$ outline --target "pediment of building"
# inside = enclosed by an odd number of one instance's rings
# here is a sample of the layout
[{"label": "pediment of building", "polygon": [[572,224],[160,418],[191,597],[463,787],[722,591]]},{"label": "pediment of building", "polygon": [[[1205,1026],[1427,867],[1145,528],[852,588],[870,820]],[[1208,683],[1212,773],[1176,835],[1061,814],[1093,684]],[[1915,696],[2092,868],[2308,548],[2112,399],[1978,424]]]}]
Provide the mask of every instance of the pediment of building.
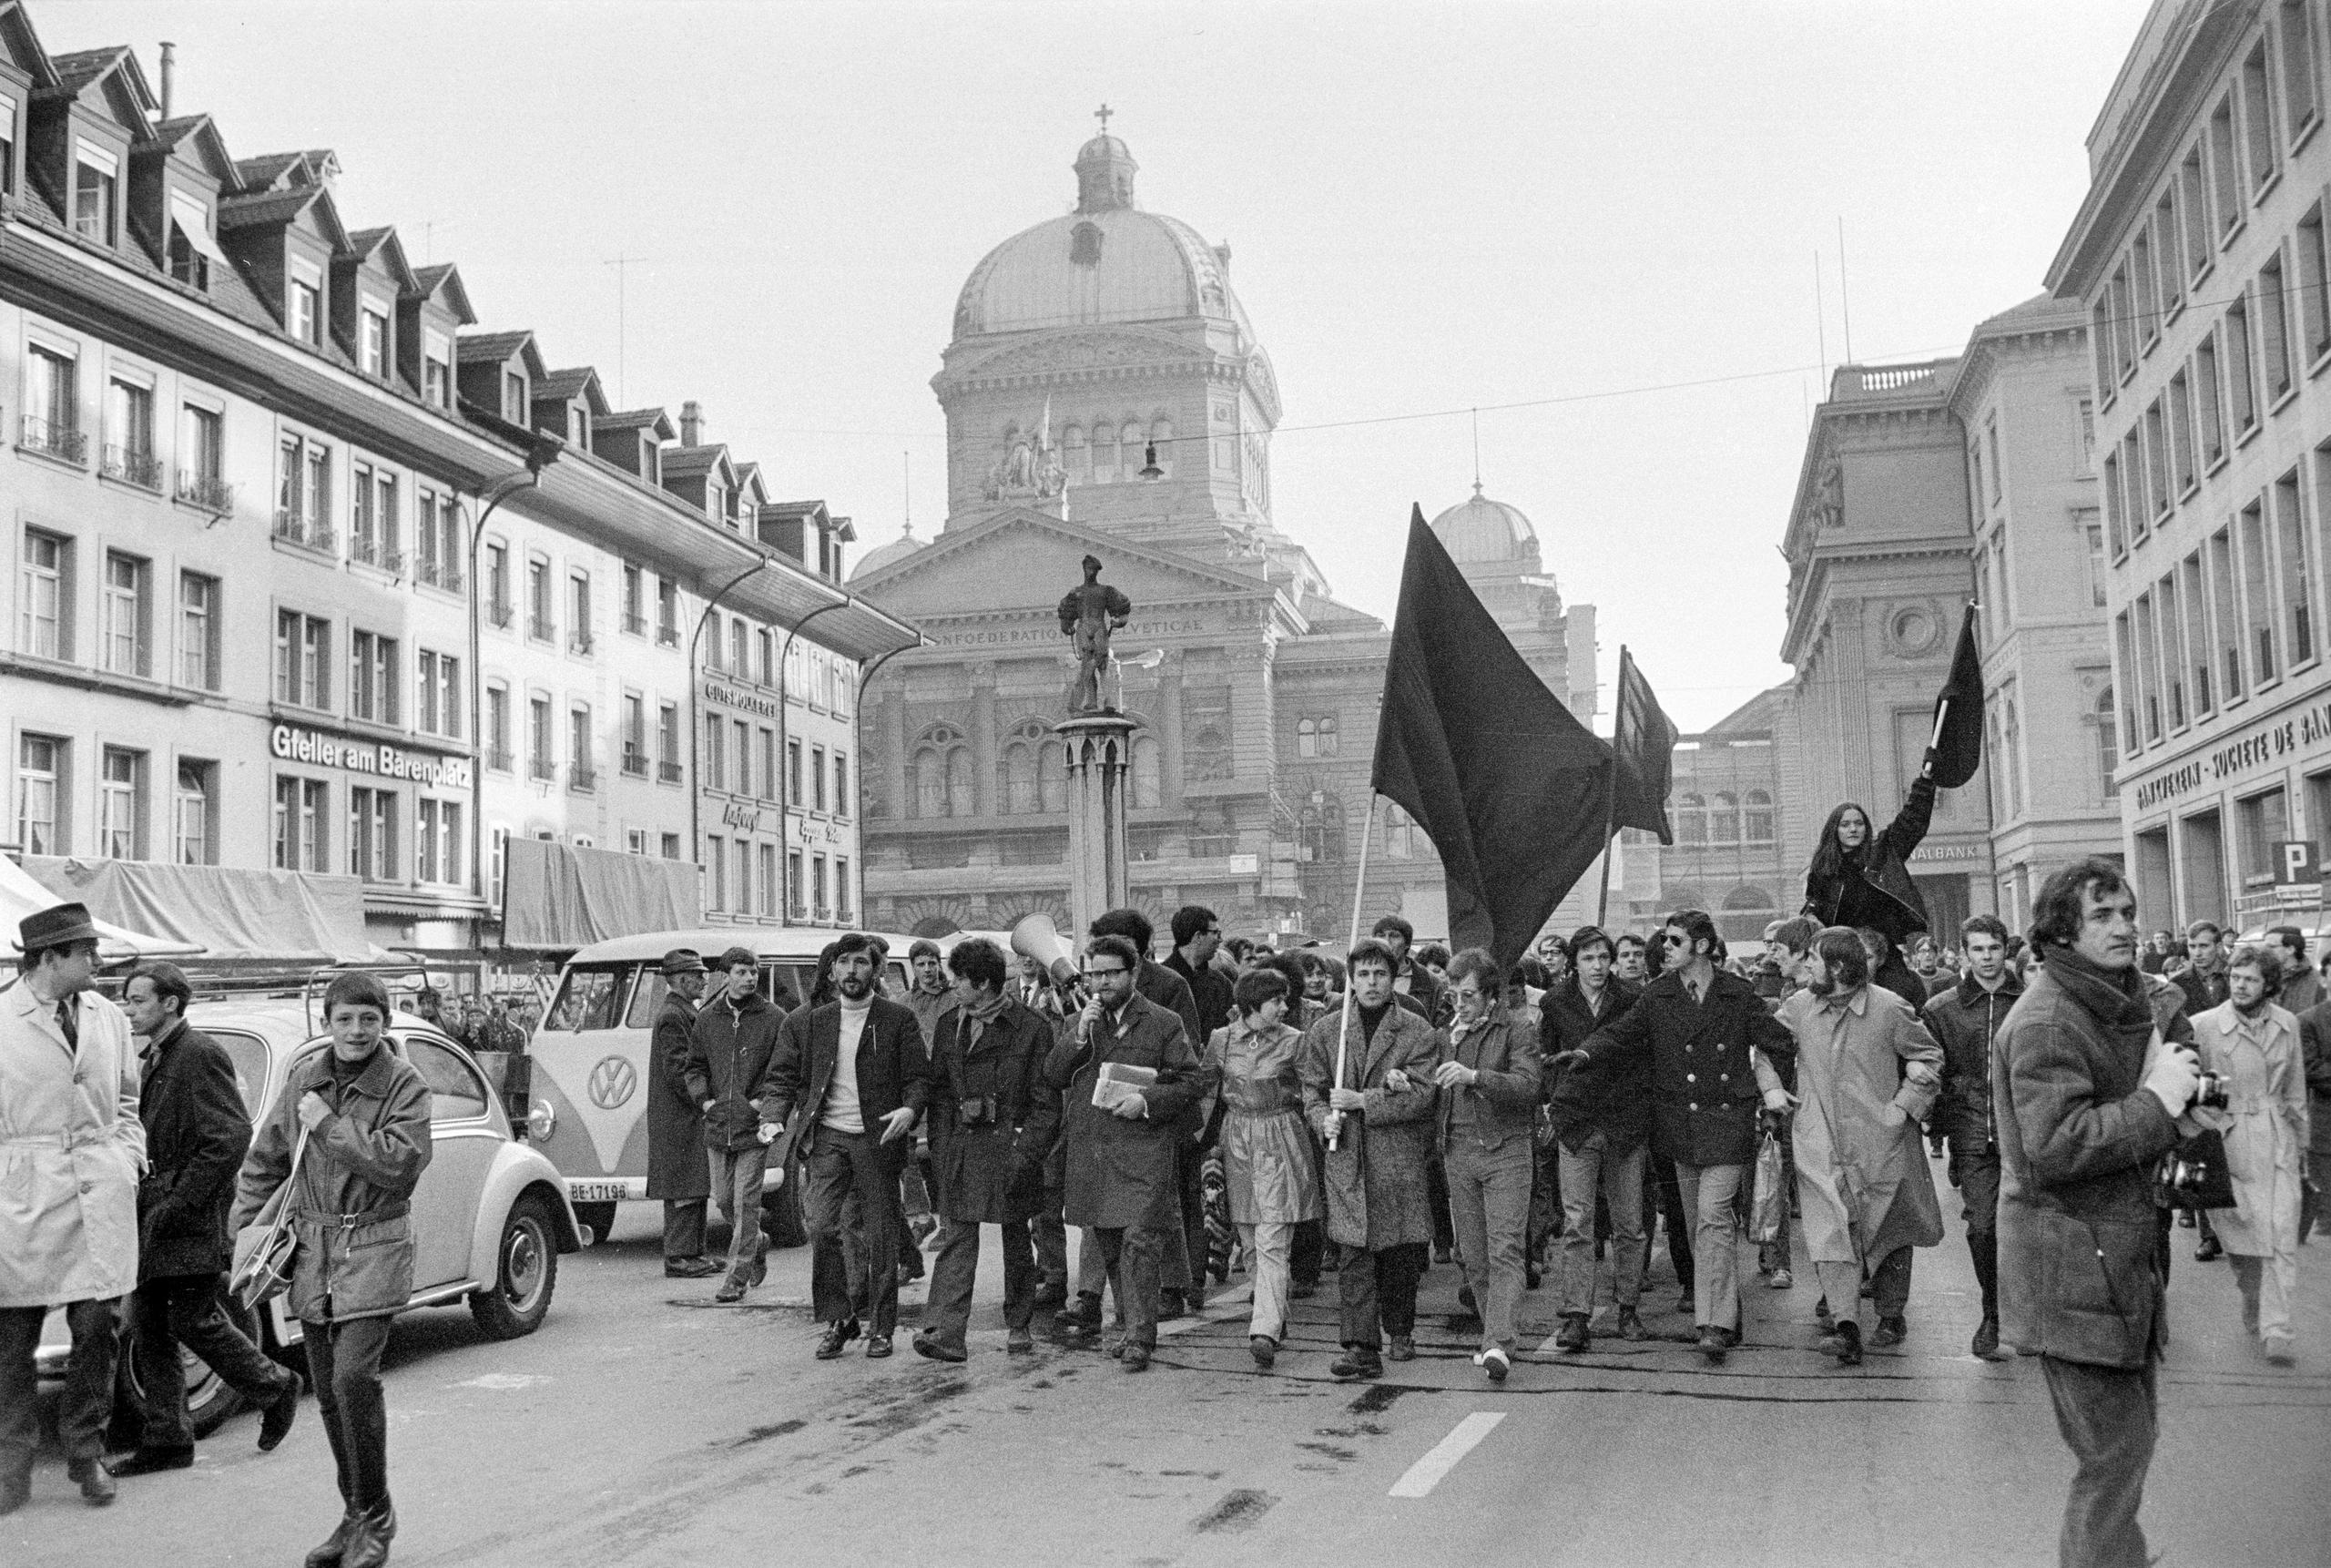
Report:
[{"label": "pediment of building", "polygon": [[1216,356],[1185,338],[1166,331],[1135,327],[1068,329],[1021,339],[1000,346],[978,357],[948,366],[941,379],[950,382],[1152,366],[1203,365]]}]

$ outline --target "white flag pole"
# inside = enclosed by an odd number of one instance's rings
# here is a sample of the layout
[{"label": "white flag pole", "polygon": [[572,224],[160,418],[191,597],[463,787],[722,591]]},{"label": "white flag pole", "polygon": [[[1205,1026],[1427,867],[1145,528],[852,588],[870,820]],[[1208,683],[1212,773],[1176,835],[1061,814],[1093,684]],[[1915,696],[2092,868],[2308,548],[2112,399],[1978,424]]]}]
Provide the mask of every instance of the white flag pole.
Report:
[{"label": "white flag pole", "polygon": [[[1376,793],[1372,790],[1366,818],[1358,870],[1347,953],[1358,945],[1363,906],[1365,881],[1372,834]],[[1330,1087],[1344,1086],[1348,1057],[1348,1037],[1353,1005],[1353,981],[1348,970],[1345,978],[1335,1073]],[[1331,1152],[1337,1149],[1342,1113],[1331,1111],[1327,1145]]]}]

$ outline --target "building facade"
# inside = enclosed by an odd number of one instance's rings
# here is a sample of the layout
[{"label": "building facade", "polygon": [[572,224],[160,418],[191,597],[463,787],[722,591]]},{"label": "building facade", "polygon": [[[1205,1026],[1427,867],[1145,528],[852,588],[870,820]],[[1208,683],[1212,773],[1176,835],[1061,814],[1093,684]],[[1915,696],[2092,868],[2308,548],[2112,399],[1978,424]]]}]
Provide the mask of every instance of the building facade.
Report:
[{"label": "building facade", "polygon": [[[866,786],[869,921],[886,929],[925,932],[1007,927],[1031,911],[1067,921],[1065,780],[1051,726],[1063,716],[1072,663],[1054,610],[1090,553],[1136,608],[1116,642],[1124,710],[1142,720],[1131,761],[1133,897],[1157,920],[1186,901],[1210,904],[1231,929],[1341,935],[1349,918],[1363,832],[1372,831],[1366,909],[1404,911],[1422,933],[1447,930],[1440,865],[1415,823],[1389,804],[1369,815],[1368,771],[1389,638],[1383,622],[1336,601],[1312,553],[1274,524],[1269,437],[1281,414],[1277,375],[1229,282],[1229,249],[1135,203],[1135,163],[1122,140],[1104,135],[1078,153],[1076,210],[1017,234],[985,257],[962,288],[935,389],[949,425],[950,517],[935,540],[904,537],[868,555],[850,585],[875,605],[924,627],[930,645],[888,664],[868,690]],[[1585,718],[1593,711],[1593,611],[1562,604],[1526,517],[1478,494],[1433,524],[1534,669]]]},{"label": "building facade", "polygon": [[2323,137],[2326,18],[2318,5],[2163,2],[2153,6],[2088,142],[2093,183],[2051,270],[2050,285],[2089,312],[2112,653],[2120,719],[2118,791],[2143,919],[2168,923],[2204,918],[2255,928],[2294,896],[2319,907],[2319,886],[2276,892],[2283,843],[2323,840],[2331,804],[2331,720],[2323,645],[2323,510],[2331,483],[2331,405],[2322,376],[2331,359],[2331,267],[2324,236],[2331,148]]},{"label": "building facade", "polygon": [[1675,909],[1698,908],[1712,912],[1727,944],[1760,942],[1766,924],[1795,912],[1802,901],[1804,861],[1790,859],[1780,834],[1786,794],[1776,738],[1791,698],[1786,687],[1763,692],[1705,732],[1680,737],[1674,755],[1669,814],[1675,843],[1663,848],[1649,835],[1631,834],[1624,851],[1630,863],[1638,856],[1656,857],[1656,879],[1628,878],[1625,886],[1653,894],[1649,902],[1626,909],[1626,924],[1642,930]]}]

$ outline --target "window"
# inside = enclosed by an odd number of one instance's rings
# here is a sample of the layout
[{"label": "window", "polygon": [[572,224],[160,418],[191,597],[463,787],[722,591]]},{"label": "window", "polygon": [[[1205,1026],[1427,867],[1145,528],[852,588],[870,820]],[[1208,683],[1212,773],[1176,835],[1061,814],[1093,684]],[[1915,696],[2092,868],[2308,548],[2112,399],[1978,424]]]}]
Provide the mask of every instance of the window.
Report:
[{"label": "window", "polygon": [[2282,0],[2277,8],[2276,44],[2283,68],[2282,84],[2286,119],[2294,136],[2316,118],[2321,105],[2315,65],[2316,46],[2311,7],[2303,0]]},{"label": "window", "polygon": [[1703,798],[1695,793],[1685,793],[1677,799],[1673,825],[1678,844],[1701,845],[1710,841],[1705,803]]},{"label": "window", "polygon": [[2178,188],[2173,179],[2168,183],[2156,201],[2150,235],[2152,252],[2156,260],[2159,307],[2164,318],[2175,312],[2183,303],[2183,283],[2182,240],[2176,209]]},{"label": "window", "polygon": [[2107,604],[2108,570],[2102,526],[2094,523],[2086,523],[2083,526],[2087,546],[2087,575],[2092,606],[2101,608]]},{"label": "window", "polygon": [[56,855],[66,852],[60,807],[66,797],[63,788],[68,743],[62,738],[26,733],[19,736],[15,809],[15,838],[25,854]]},{"label": "window", "polygon": [[119,164],[116,154],[86,141],[76,141],[73,197],[74,228],[81,237],[108,247],[114,243]]},{"label": "window", "polygon": [[2108,685],[2098,700],[2093,712],[2093,721],[2096,732],[2096,750],[2102,798],[2108,800],[2117,799],[2119,791],[2116,777],[2119,755],[2114,727],[2114,697],[2112,688]]},{"label": "window", "polygon": [[2101,497],[2104,504],[2104,514],[2110,532],[2111,555],[2117,559],[2128,549],[2128,513],[2123,486],[2123,470],[2118,451],[2107,454],[2103,463]]},{"label": "window", "polygon": [[636,693],[626,692],[622,697],[621,763],[622,771],[628,776],[645,777],[648,771],[644,697]]},{"label": "window", "polygon": [[[754,794],[750,755],[751,726],[744,720],[733,720],[731,724],[734,764],[736,771],[735,792],[743,795]],[[765,773],[761,776],[761,798],[769,798],[774,792],[774,780]]]},{"label": "window", "polygon": [[1386,852],[1389,859],[1405,860],[1418,858],[1420,836],[1413,819],[1401,808],[1388,800],[1383,805],[1385,819],[1384,833]]},{"label": "window", "polygon": [[2224,412],[2219,374],[2216,332],[2204,333],[2195,349],[2194,368],[2202,464],[2205,469],[2214,466],[2225,451]]},{"label": "window", "polygon": [[101,657],[103,667],[111,673],[142,677],[149,673],[148,653],[148,563],[117,551],[107,552],[102,603]]},{"label": "window", "polygon": [[809,803],[811,809],[820,812],[828,810],[826,753],[823,748],[812,748],[810,754],[810,795]]},{"label": "window", "polygon": [[2122,443],[2122,470],[2125,484],[2125,511],[2131,545],[2142,543],[2149,527],[2152,510],[2140,421],[2133,424]]},{"label": "window", "polygon": [[16,117],[19,107],[15,99],[5,95],[0,95],[0,196],[14,196],[15,187]]},{"label": "window", "polygon": [[[737,913],[747,914],[753,912],[750,899],[751,864],[752,844],[741,836],[733,841],[735,860],[734,878],[737,898]],[[777,913],[773,909],[764,909],[761,912],[768,914]]]},{"label": "window", "polygon": [[2177,581],[2174,573],[2158,579],[2153,598],[2156,608],[2161,643],[2157,657],[2167,703],[2169,724],[2173,728],[2182,728],[2186,723],[2184,662],[2180,636],[2182,623]]},{"label": "window", "polygon": [[2284,264],[2278,253],[2261,268],[2256,292],[2260,339],[2258,348],[2265,382],[2266,401],[2270,405],[2278,402],[2291,388],[2293,375]]},{"label": "window", "polygon": [[397,796],[395,791],[360,787],[349,790],[348,873],[375,883],[393,880],[400,863],[396,850]]},{"label": "window", "polygon": [[2157,743],[2162,738],[2163,729],[2157,674],[2153,665],[2159,644],[2152,594],[2141,594],[2135,602],[2136,629],[2135,667],[2139,704],[2143,721],[2143,734],[2147,744]]},{"label": "window", "polygon": [[2279,147],[2274,126],[2273,87],[2267,39],[2262,37],[2243,66],[2241,80],[2244,137],[2252,188],[2263,188],[2279,170]]},{"label": "window", "polygon": [[319,709],[330,707],[330,624],[321,618],[289,610],[278,612],[275,647],[275,701]]},{"label": "window", "polygon": [[2188,153],[2180,167],[2178,180],[2182,199],[2184,255],[2188,279],[2197,278],[2210,266],[2213,253],[2211,216],[2202,144],[2197,143]]},{"label": "window", "polygon": [[578,790],[590,790],[595,786],[593,711],[588,704],[576,703],[570,708],[569,728],[570,787]]},{"label": "window", "polygon": [[[2117,362],[2115,341],[2116,323],[2113,319],[2110,290],[2102,290],[2092,311],[2091,333],[2094,358],[2096,383],[2109,402],[2115,382],[2114,367]],[[1216,443],[1216,467],[1226,466],[1227,443]]]},{"label": "window", "polygon": [[124,860],[145,859],[142,830],[146,756],[141,752],[107,746],[101,752],[97,850],[100,858]]},{"label": "window", "polygon": [[183,865],[216,864],[214,823],[217,806],[215,788],[217,763],[182,759],[178,763],[172,808],[172,861]]},{"label": "window", "polygon": [[2170,509],[2173,494],[2170,483],[2170,454],[2163,401],[2157,399],[2146,409],[2143,424],[2146,473],[2151,508],[2155,517],[2164,517]]},{"label": "window", "polygon": [[823,854],[815,854],[810,857],[811,870],[811,896],[815,919],[830,920],[831,914],[828,891],[828,861]]},{"label": "window", "polygon": [[281,439],[277,535],[312,548],[328,551],[335,547],[331,524],[331,448],[300,434],[287,434]]},{"label": "window", "polygon": [[2287,791],[2277,788],[2236,802],[2241,877],[2245,889],[2272,883],[2278,861],[2275,845],[2290,838]]},{"label": "window", "polygon": [[321,781],[280,775],[277,779],[272,820],[273,866],[280,870],[324,871],[329,869],[326,836],[326,786]]},{"label": "window", "polygon": [[2010,690],[2005,702],[2003,731],[2005,739],[2002,770],[2006,779],[2008,813],[2010,819],[2022,815],[2021,786],[2021,739],[2018,705]]},{"label": "window", "polygon": [[673,831],[661,834],[660,850],[661,858],[670,860],[676,860],[681,858],[680,835]]},{"label": "window", "polygon": [[232,493],[223,477],[223,417],[218,411],[188,403],[180,410],[177,498],[211,510],[225,511],[231,505]]},{"label": "window", "polygon": [[725,760],[726,721],[718,715],[707,715],[705,721],[705,748],[702,763],[701,786],[706,789],[725,789],[728,772]]},{"label": "window", "polygon": [[415,868],[415,878],[420,882],[457,885],[463,881],[463,807],[459,803],[423,797],[418,803]]},{"label": "window", "polygon": [[507,547],[500,542],[490,542],[485,546],[486,564],[487,615],[495,626],[506,627],[513,617],[514,610]]},{"label": "window", "polygon": [[424,333],[423,365],[423,394],[425,401],[440,408],[452,408],[451,342],[443,333],[431,330]]},{"label": "window", "polygon": [[1736,843],[1740,840],[1740,826],[1736,799],[1729,794],[1718,793],[1710,798],[1708,811],[1708,839],[1711,843]]},{"label": "window", "polygon": [[757,846],[758,882],[758,907],[767,913],[775,914],[781,909],[782,893],[779,884],[779,860],[776,845],[764,842]]},{"label": "window", "polygon": [[[799,808],[806,803],[806,795],[803,786],[803,748],[799,740],[789,740],[787,747],[787,789],[784,801],[789,807]],[[968,803],[951,813],[960,816],[975,815],[975,807]],[[951,755],[950,761],[951,784],[954,768],[954,756]],[[959,754],[966,759],[965,769],[968,773],[968,749]]]},{"label": "window", "polygon": [[548,641],[555,639],[550,565],[546,559],[535,557],[527,562],[528,617],[527,635],[538,640]]},{"label": "window", "polygon": [[288,308],[290,329],[294,338],[321,347],[321,280],[295,276],[289,283]]},{"label": "window", "polygon": [[850,815],[850,803],[849,765],[846,756],[837,751],[832,759],[833,789],[833,810],[838,818],[846,819]]},{"label": "window", "polygon": [[626,634],[645,636],[646,629],[645,615],[644,572],[638,565],[626,564],[623,568],[623,592],[622,629]]},{"label": "window", "polygon": [[2133,309],[2127,266],[2123,265],[2115,271],[2107,286],[2107,293],[2115,327],[2113,341],[2116,354],[2115,368],[2117,376],[2124,379],[2133,372],[2136,358],[2139,331]]},{"label": "window", "polygon": [[1333,715],[1302,717],[1298,723],[1298,755],[1303,758],[1324,758],[1337,756],[1339,748],[1338,718]]},{"label": "window", "polygon": [[2081,452],[2081,473],[2093,473],[2096,429],[2094,405],[2092,400],[2084,398],[2076,401],[2076,425]]},{"label": "window", "polygon": [[2176,493],[2182,494],[2197,484],[2191,386],[2185,372],[2181,370],[2173,375],[2168,394],[2171,458]]},{"label": "window", "polygon": [[[2134,311],[2133,335],[2149,349],[2159,331],[2158,300],[2159,292],[2149,227],[2138,227],[2130,251],[2130,270]],[[1990,453],[1996,467],[1996,446]]]},{"label": "window", "polygon": [[461,684],[461,661],[457,656],[423,649],[418,654],[417,724],[421,731],[456,738],[462,734],[463,687]]},{"label": "window", "polygon": [[739,679],[751,678],[752,667],[749,661],[750,628],[742,617],[731,620],[729,626],[729,671]]},{"label": "window", "polygon": [[351,717],[383,725],[395,725],[401,721],[399,694],[401,669],[399,640],[382,635],[361,630],[352,632],[351,642],[351,682],[348,705]]},{"label": "window", "polygon": [[2263,685],[2275,679],[2278,673],[2274,600],[2267,585],[2270,567],[2262,504],[2254,502],[2238,514],[2237,542],[2242,560],[2244,604],[2249,647],[2254,651],[2253,685]]},{"label": "window", "polygon": [[2226,368],[2231,384],[2231,406],[2234,431],[2240,434],[2255,427],[2258,418],[2257,391],[2250,331],[2250,314],[2246,300],[2238,296],[2229,306],[2224,319],[2224,336]]},{"label": "window", "polygon": [[[2135,689],[2136,667],[2131,613],[2124,610],[2114,618],[2114,640],[2123,692],[2132,692]],[[2123,748],[2133,752],[2138,748],[2138,723],[2133,699],[2125,698],[2122,712]]]},{"label": "window", "polygon": [[789,911],[794,919],[807,919],[809,911],[805,901],[806,883],[803,873],[803,855],[799,850],[788,851],[785,859]]},{"label": "window", "polygon": [[193,690],[220,690],[220,584],[218,578],[193,572],[181,572],[179,581],[178,683]]},{"label": "window", "polygon": [[2228,93],[2213,111],[2208,129],[2212,178],[2221,239],[2240,226],[2244,214],[2243,187],[2236,168],[2232,93]]},{"label": "window", "polygon": [[659,704],[657,714],[657,775],[659,782],[678,783],[683,774],[678,744],[679,713],[677,704]]},{"label": "window", "polygon": [[776,638],[769,629],[759,629],[756,634],[758,662],[758,681],[764,686],[776,685]]},{"label": "window", "polygon": [[503,381],[503,417],[510,423],[522,425],[529,424],[529,404],[526,378],[521,372],[505,370]]},{"label": "window", "polygon": [[710,885],[707,901],[708,910],[716,912],[725,910],[728,904],[727,887],[727,850],[725,839],[721,835],[707,834],[705,840],[705,856],[703,864],[710,878]]},{"label": "window", "polygon": [[2326,290],[2331,289],[2331,251],[2327,251],[2323,209],[2319,203],[2300,220],[2295,236],[2299,341],[2303,346],[2300,359],[2310,364],[2331,350],[2331,300],[2326,300]]},{"label": "window", "polygon": [[570,574],[570,616],[568,643],[570,651],[579,655],[589,656],[594,647],[591,585],[588,575],[581,571]]},{"label": "window", "polygon": [[773,798],[778,777],[777,758],[777,738],[774,729],[764,727],[758,730],[757,738],[758,752],[758,775],[762,783],[762,798]]},{"label": "window", "polygon": [[551,703],[547,697],[536,696],[529,697],[529,774],[535,781],[548,781],[555,778]]},{"label": "window", "polygon": [[19,652],[48,659],[70,659],[71,654],[68,620],[70,545],[65,538],[29,528],[24,535],[19,577]]},{"label": "window", "polygon": [[679,641],[678,624],[677,586],[669,577],[659,577],[657,591],[657,640],[661,647],[677,647]]},{"label": "window", "polygon": [[2196,715],[2206,717],[2214,711],[2212,647],[2209,629],[2205,577],[2202,554],[2198,550],[2186,557],[2181,567],[2182,590],[2180,596],[2184,619],[2183,636],[2185,663],[2191,676],[2191,694]]},{"label": "window", "polygon": [[2243,677],[2243,633],[2235,611],[2235,582],[2231,530],[2220,529],[2209,542],[2209,575],[2211,579],[2213,636],[2222,703],[2229,704],[2240,701],[2247,689]]},{"label": "window", "polygon": [[389,336],[389,317],[367,300],[360,311],[360,364],[367,373],[376,376],[387,376],[390,359]]},{"label": "window", "polygon": [[849,858],[837,856],[834,862],[835,919],[838,923],[847,925],[852,921],[854,901]]},{"label": "window", "polygon": [[489,686],[484,692],[484,724],[486,748],[485,765],[490,769],[508,770],[514,760],[511,736],[510,694],[505,686]]},{"label": "window", "polygon": [[1751,845],[1774,842],[1776,820],[1771,797],[1764,790],[1751,789],[1745,794],[1743,804],[1744,840]]},{"label": "window", "polygon": [[385,565],[379,534],[374,468],[365,462],[351,463],[350,555],[352,559],[377,566]]},{"label": "window", "polygon": [[77,464],[86,457],[86,440],[80,433],[76,361],[69,355],[36,344],[31,346],[26,357],[24,418],[21,444],[26,450]]},{"label": "window", "polygon": [[2283,603],[2281,630],[2289,662],[2295,667],[2313,661],[2316,652],[2312,609],[2316,569],[2302,513],[2300,473],[2295,466],[2275,483],[2272,492],[2278,557],[2276,581]]},{"label": "window", "polygon": [[154,491],[161,488],[161,465],[155,454],[154,395],[151,386],[116,376],[108,380],[107,391],[107,442],[100,471],[107,477]]}]

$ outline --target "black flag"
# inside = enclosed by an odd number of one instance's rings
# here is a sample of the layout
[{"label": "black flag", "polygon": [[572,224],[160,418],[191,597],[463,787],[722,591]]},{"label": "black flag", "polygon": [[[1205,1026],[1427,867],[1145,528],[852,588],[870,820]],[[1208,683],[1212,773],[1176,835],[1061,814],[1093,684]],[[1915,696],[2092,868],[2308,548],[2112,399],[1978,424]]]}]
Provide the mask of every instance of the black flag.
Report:
[{"label": "black flag", "polygon": [[1616,760],[1617,784],[1610,820],[1614,828],[1631,827],[1655,833],[1663,846],[1674,843],[1664,806],[1672,783],[1672,752],[1679,733],[1662,708],[1629,652],[1622,647],[1613,745]]},{"label": "black flag", "polygon": [[1955,789],[1964,786],[1975,776],[1980,763],[1985,715],[1983,683],[1975,630],[1977,607],[1971,601],[1967,606],[1949,675],[1937,700],[1932,740],[1932,778],[1938,786]]},{"label": "black flag", "polygon": [[1487,946],[1501,967],[1511,966],[1603,848],[1612,753],[1532,671],[1469,585],[1417,508],[1413,511],[1379,718],[1371,783],[1421,823],[1443,862],[1449,893],[1452,946]]}]

